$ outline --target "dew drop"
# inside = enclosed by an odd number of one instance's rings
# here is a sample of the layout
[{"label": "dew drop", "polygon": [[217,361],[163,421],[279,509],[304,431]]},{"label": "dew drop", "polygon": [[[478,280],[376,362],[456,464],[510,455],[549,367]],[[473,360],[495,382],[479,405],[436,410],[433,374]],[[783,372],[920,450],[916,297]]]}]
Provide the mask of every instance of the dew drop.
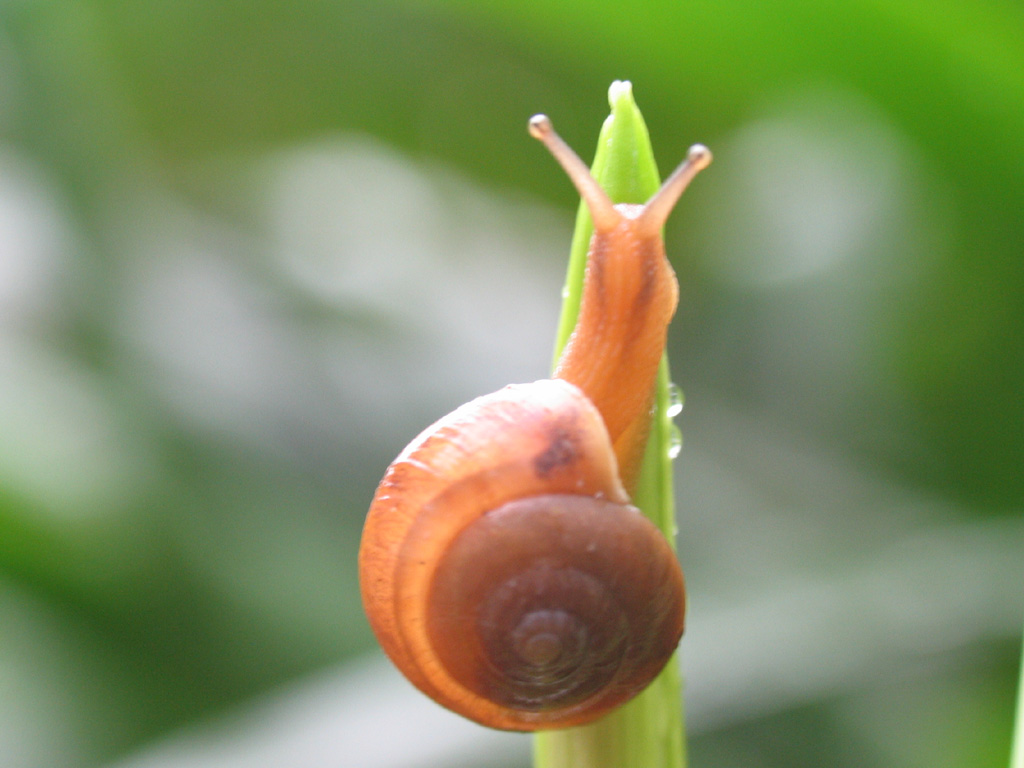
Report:
[{"label": "dew drop", "polygon": [[683,440],[682,432],[677,426],[673,424],[669,435],[668,456],[671,460],[677,458],[682,450]]},{"label": "dew drop", "polygon": [[677,416],[682,412],[684,404],[684,396],[680,387],[674,383],[670,383],[668,389],[668,398],[667,414],[669,418],[673,418]]}]

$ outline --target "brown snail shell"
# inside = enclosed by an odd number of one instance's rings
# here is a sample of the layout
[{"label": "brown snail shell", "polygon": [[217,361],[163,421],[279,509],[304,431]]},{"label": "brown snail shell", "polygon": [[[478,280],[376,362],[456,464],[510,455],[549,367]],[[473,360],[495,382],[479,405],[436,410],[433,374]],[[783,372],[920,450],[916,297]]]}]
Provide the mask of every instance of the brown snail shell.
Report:
[{"label": "brown snail shell", "polygon": [[681,572],[665,537],[628,502],[618,477],[615,456],[600,414],[578,388],[562,380],[546,380],[509,387],[463,406],[421,434],[390,466],[379,488],[366,525],[360,557],[364,603],[374,629],[389,656],[414,684],[449,708],[492,727],[524,730],[584,723],[631,697],[651,681],[676,647],[683,628],[684,595]]}]

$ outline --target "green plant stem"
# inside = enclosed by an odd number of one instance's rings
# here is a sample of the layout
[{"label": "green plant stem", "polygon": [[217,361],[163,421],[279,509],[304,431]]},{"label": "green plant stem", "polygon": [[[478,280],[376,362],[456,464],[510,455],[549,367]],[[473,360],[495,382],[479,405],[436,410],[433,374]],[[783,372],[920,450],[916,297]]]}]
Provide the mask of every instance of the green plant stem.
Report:
[{"label": "green plant stem", "polygon": [[[536,768],[684,768],[686,761],[680,675],[675,654],[655,681],[638,698],[591,725],[556,731],[539,732],[535,737],[534,761]],[[614,203],[644,203],[657,190],[660,183],[646,126],[634,100],[629,82],[615,82],[608,93],[612,112],[602,128],[592,172]],[[663,357],[658,376],[655,414],[641,473],[633,501],[675,545],[675,524],[670,451],[674,427],[668,413],[670,398],[670,379],[667,358]],[[573,329],[579,308],[587,250],[593,228],[587,205],[581,204],[577,219],[556,346],[556,360]]]}]

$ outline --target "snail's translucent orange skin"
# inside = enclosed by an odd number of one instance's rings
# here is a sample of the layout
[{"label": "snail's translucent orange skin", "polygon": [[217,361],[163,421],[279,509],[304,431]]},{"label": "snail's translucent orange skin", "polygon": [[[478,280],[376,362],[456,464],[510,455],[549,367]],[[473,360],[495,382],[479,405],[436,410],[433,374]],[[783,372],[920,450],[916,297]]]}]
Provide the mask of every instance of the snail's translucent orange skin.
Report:
[{"label": "snail's translucent orange skin", "polygon": [[364,529],[359,561],[361,591],[369,620],[385,652],[412,683],[443,705],[486,726],[515,730],[568,727],[592,721],[642,691],[667,662],[683,631],[685,596],[682,575],[673,551],[658,529],[628,503],[649,428],[654,381],[677,298],[677,284],[660,239],[661,226],[689,178],[710,159],[705,150],[691,158],[646,206],[612,206],[579,160],[561,143],[544,118],[534,118],[530,130],[549,146],[574,180],[591,209],[595,223],[578,322],[552,379],[510,386],[462,406],[421,433],[389,466],[372,502]]},{"label": "snail's translucent orange skin", "polygon": [[620,205],[615,208],[623,217],[610,231],[595,231],[588,254],[583,294],[577,324],[556,367],[555,376],[575,384],[585,392],[601,413],[616,451],[622,476],[627,487],[633,487],[648,434],[655,379],[666,341],[667,328],[677,305],[678,287],[674,272],[665,255],[660,233],[649,234],[638,230],[632,217],[641,211],[641,206]]}]

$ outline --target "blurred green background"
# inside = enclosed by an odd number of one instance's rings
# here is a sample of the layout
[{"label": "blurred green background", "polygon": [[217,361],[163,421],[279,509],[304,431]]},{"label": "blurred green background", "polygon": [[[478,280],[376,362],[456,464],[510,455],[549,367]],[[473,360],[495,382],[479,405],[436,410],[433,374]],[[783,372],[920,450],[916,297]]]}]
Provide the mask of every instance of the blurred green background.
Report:
[{"label": "blurred green background", "polygon": [[576,198],[555,163],[526,134],[526,118],[542,110],[589,160],[613,78],[631,79],[664,174],[699,140],[713,148],[717,161],[686,195],[666,234],[682,290],[671,342],[674,377],[688,394],[678,472],[680,551],[692,600],[683,651],[693,766],[996,766],[1007,763],[1024,599],[1024,7],[1008,0],[888,0],[614,4],[596,0],[437,1],[11,0],[0,5],[0,768],[528,765],[528,739],[487,733],[431,707],[381,663],[358,602],[354,560],[363,513],[386,464],[420,428],[472,396],[547,373]]}]

